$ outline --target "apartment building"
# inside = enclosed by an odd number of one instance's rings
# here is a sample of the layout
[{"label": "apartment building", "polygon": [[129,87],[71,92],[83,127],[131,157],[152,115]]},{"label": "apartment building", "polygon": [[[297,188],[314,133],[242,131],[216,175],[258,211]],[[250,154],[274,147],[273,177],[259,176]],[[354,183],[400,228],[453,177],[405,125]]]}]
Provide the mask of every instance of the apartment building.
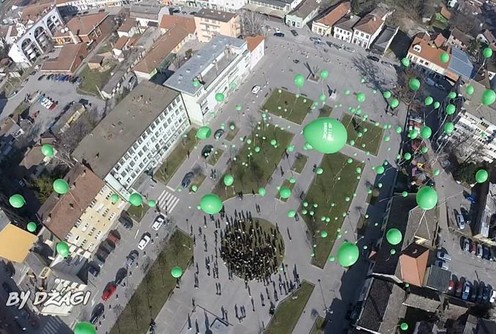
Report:
[{"label": "apartment building", "polygon": [[313,32],[322,36],[332,36],[332,31],[335,24],[345,16],[350,13],[351,9],[351,2],[343,2],[332,8],[326,15],[312,22],[312,32]]},{"label": "apartment building", "polygon": [[96,175],[87,167],[81,164],[77,164],[68,173],[65,178],[70,186],[69,192],[63,195],[53,193],[45,202],[37,212],[37,218],[54,236],[69,243],[72,250],[80,249],[84,250],[83,257],[89,258],[98,246],[100,242],[104,239],[125,205],[123,201],[112,203],[111,196],[114,192]]},{"label": "apartment building", "polygon": [[214,36],[201,50],[190,59],[167,80],[164,85],[181,93],[191,122],[198,125],[207,124],[215,115],[222,104],[214,98],[217,93],[223,94],[225,99],[239,86],[249,73],[251,63],[251,59],[246,40],[223,36]]},{"label": "apartment building", "polygon": [[151,171],[160,164],[172,149],[174,145],[188,129],[190,124],[184,103],[179,92],[148,81],[144,81],[134,88],[97,126],[91,133],[83,139],[73,153],[73,158],[82,163],[86,163],[99,178],[103,180],[114,191],[127,200],[134,191],[132,187],[145,171]]},{"label": "apartment building", "polygon": [[202,9],[194,15],[197,31],[197,36],[199,41],[205,43],[210,41],[214,36],[219,35],[236,38],[241,35],[241,29],[240,18],[236,13],[232,13],[209,9]]}]

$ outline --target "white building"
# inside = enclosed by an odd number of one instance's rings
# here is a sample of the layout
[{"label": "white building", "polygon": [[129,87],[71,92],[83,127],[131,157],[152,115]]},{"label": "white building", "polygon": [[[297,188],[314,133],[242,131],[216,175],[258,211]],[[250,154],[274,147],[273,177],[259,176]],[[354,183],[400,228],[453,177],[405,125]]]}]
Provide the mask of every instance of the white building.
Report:
[{"label": "white building", "polygon": [[250,70],[253,70],[258,63],[263,57],[264,56],[265,44],[265,39],[262,35],[258,35],[256,36],[252,36],[246,37],[247,45],[248,49],[250,52]]},{"label": "white building", "polygon": [[361,19],[359,16],[351,16],[347,17],[344,17],[337,22],[334,26],[333,33],[333,37],[340,40],[350,43],[352,42],[353,34],[353,28],[356,23]]},{"label": "white building", "polygon": [[374,40],[375,40],[382,30],[386,19],[391,13],[383,7],[378,7],[370,13],[366,15],[361,19],[357,22],[353,28],[353,32],[352,43],[360,46],[366,49],[369,49]]},{"label": "white building", "polygon": [[164,159],[188,128],[190,124],[184,103],[179,92],[148,81],[144,81],[131,91],[98,125],[93,132],[84,138],[73,153],[75,159],[90,166],[94,173],[102,179],[116,192],[126,199],[134,192],[133,186],[140,176],[146,171],[152,172]]},{"label": "white building", "polygon": [[181,92],[191,122],[198,125],[204,125],[215,116],[216,111],[222,106],[222,102],[218,102],[215,98],[216,94],[223,94],[225,100],[240,85],[249,72],[251,59],[246,42],[240,39],[218,35],[213,37],[211,41],[204,45],[203,48],[178,69],[163,85]]},{"label": "white building", "polygon": [[50,50],[52,46],[51,40],[55,31],[64,24],[62,19],[56,7],[49,7],[38,13],[38,16],[25,18],[21,15],[21,19],[16,20],[16,28],[18,32],[18,38],[12,45],[8,55],[13,61],[21,66],[27,67],[31,66],[36,59]]},{"label": "white building", "polygon": [[244,6],[248,4],[248,0],[198,0],[194,1],[186,0],[174,1],[175,4],[182,4],[191,7],[204,8],[217,10],[231,12],[235,12],[241,10]]},{"label": "white building", "polygon": [[291,27],[302,28],[306,26],[308,22],[309,22],[317,15],[320,8],[320,0],[304,0],[296,9],[289,13],[285,17],[285,24]]},{"label": "white building", "polygon": [[97,8],[103,8],[129,5],[134,0],[57,0],[56,5],[62,13],[71,13],[85,11]]},{"label": "white building", "polygon": [[329,11],[326,15],[319,18],[319,19],[312,22],[312,32],[313,32],[322,36],[328,36],[332,35],[332,30],[335,24],[349,13],[351,9],[351,2],[341,2]]}]

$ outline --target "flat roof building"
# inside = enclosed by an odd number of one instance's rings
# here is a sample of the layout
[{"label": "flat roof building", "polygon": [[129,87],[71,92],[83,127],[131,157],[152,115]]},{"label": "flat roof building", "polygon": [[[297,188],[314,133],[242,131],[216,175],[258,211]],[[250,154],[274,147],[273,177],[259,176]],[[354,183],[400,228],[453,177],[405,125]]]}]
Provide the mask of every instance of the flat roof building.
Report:
[{"label": "flat roof building", "polygon": [[194,18],[198,33],[198,40],[201,42],[209,42],[213,36],[221,35],[235,38],[241,35],[241,28],[240,17],[235,13],[221,11],[209,9],[202,9],[197,13],[196,13]]}]

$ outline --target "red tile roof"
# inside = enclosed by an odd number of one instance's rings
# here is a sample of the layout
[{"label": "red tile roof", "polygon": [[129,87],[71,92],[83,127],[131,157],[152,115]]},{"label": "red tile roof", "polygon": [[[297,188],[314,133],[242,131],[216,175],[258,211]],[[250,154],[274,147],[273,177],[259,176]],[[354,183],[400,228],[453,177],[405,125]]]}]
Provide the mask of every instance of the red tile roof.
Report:
[{"label": "red tile roof", "polygon": [[249,36],[245,38],[247,42],[247,47],[250,52],[256,49],[257,46],[264,41],[265,38],[262,36],[260,35],[256,35],[258,36]]},{"label": "red tile roof", "polygon": [[105,12],[100,12],[98,13],[80,16],[73,17],[68,23],[67,21],[67,26],[75,35],[80,36],[84,36],[89,34],[105,20],[109,14]]},{"label": "red tile roof", "polygon": [[342,2],[333,9],[326,15],[317,21],[317,22],[326,26],[331,27],[342,18],[351,11],[351,3],[349,2]]},{"label": "red tile roof", "polygon": [[196,29],[195,21],[194,18],[176,15],[164,15],[160,23],[160,28],[167,29],[171,29],[177,25],[179,25],[183,27],[186,31],[191,34],[195,33]]},{"label": "red tile roof", "polygon": [[[429,42],[422,38],[418,36],[416,36],[413,41],[408,51],[409,54],[416,55],[438,66],[446,69],[449,63],[442,63],[440,59],[442,53],[447,52],[447,51],[430,44]],[[420,48],[420,52],[415,51],[414,48],[415,45],[419,45],[421,49]]]}]

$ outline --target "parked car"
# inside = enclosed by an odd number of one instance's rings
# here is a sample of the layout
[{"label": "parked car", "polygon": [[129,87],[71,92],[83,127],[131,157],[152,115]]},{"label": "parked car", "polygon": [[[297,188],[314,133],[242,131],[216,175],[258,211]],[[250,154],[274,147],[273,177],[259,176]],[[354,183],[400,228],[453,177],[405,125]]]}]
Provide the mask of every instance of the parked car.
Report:
[{"label": "parked car", "polygon": [[191,183],[192,180],[194,176],[194,174],[193,172],[189,172],[185,174],[181,182],[182,189],[183,188],[188,188]]},{"label": "parked car", "polygon": [[103,292],[102,296],[102,300],[105,301],[106,301],[111,298],[112,294],[113,295],[117,289],[117,287],[115,283],[109,283],[108,285]]},{"label": "parked car", "polygon": [[162,215],[160,215],[156,217],[152,225],[152,229],[156,231],[158,231],[165,221],[165,217]]},{"label": "parked car", "polygon": [[469,299],[472,302],[476,302],[477,298],[478,286],[480,285],[476,282],[474,282],[471,291]]},{"label": "parked car", "polygon": [[113,230],[107,235],[106,241],[110,243],[112,245],[117,245],[120,241],[120,236],[117,231]]},{"label": "parked car", "polygon": [[446,253],[442,251],[438,251],[437,254],[437,258],[444,261],[451,261],[451,257]]},{"label": "parked car", "polygon": [[379,62],[380,60],[378,57],[369,55],[368,54],[367,59],[374,61]]},{"label": "parked car", "polygon": [[118,219],[121,224],[125,228],[129,230],[132,229],[133,225],[132,219],[126,214],[123,212]]},{"label": "parked car", "polygon": [[457,224],[460,229],[464,229],[465,227],[465,220],[462,214],[458,214],[457,216],[456,214],[456,218]]},{"label": "parked car", "polygon": [[277,32],[273,34],[274,36],[279,37],[285,37],[285,34],[280,32]]},{"label": "parked car", "polygon": [[206,159],[207,158],[209,157],[213,150],[213,146],[211,145],[205,145],[202,150],[201,152],[201,156]]},{"label": "parked car", "polygon": [[463,287],[462,298],[463,300],[467,300],[469,298],[471,290],[471,284],[469,282],[465,282]]},{"label": "parked car", "polygon": [[454,294],[455,290],[456,284],[454,280],[450,280],[448,285],[447,294],[452,295]]},{"label": "parked car", "polygon": [[469,239],[470,245],[470,252],[475,255],[476,253],[477,244],[473,241]]},{"label": "parked car", "polygon": [[258,93],[261,89],[262,88],[258,85],[254,86],[252,88],[252,93],[254,94],[258,94]]},{"label": "parked car", "polygon": [[486,286],[483,292],[482,301],[484,303],[489,303],[492,293],[492,288],[488,286]]},{"label": "parked car", "polygon": [[215,131],[214,135],[214,139],[218,140],[219,139],[220,139],[225,132],[223,129],[219,129]]},{"label": "parked car", "polygon": [[299,35],[297,31],[293,29],[294,30],[290,30],[290,32],[294,35],[292,36],[296,36],[295,37]]},{"label": "parked car", "polygon": [[485,288],[485,284],[482,282],[480,282],[480,283],[477,290],[477,295],[476,302],[481,303],[483,299],[484,290]]},{"label": "parked car", "polygon": [[144,250],[145,248],[151,240],[151,238],[150,234],[146,233],[145,232],[139,242],[138,247],[140,250]]},{"label": "parked car", "polygon": [[129,268],[130,267],[131,267],[138,258],[139,254],[138,251],[134,250],[129,253],[129,254],[126,258],[125,266]]},{"label": "parked car", "polygon": [[462,245],[463,245],[462,249],[467,252],[470,252],[470,243],[469,239],[468,239],[465,237],[461,237],[462,241]]},{"label": "parked car", "polygon": [[317,37],[310,37],[310,40],[314,42],[322,42],[321,38]]},{"label": "parked car", "polygon": [[105,308],[103,304],[101,303],[100,303],[96,305],[93,311],[89,322],[95,325],[99,320],[104,313]]},{"label": "parked car", "polygon": [[476,246],[477,248],[476,253],[477,257],[482,258],[483,254],[483,249],[481,244],[479,243],[478,242]]},{"label": "parked car", "polygon": [[88,273],[95,277],[99,277],[98,276],[100,272],[100,267],[99,269],[98,265],[93,265],[95,264],[90,263],[88,267]]},{"label": "parked car", "polygon": [[293,61],[296,65],[297,64],[300,62],[298,59],[294,59]]},{"label": "parked car", "polygon": [[433,87],[435,85],[435,81],[432,79],[428,77],[425,79],[425,83],[430,86]]},{"label": "parked car", "polygon": [[105,240],[99,244],[99,249],[101,249],[109,254],[113,251],[115,247],[113,247],[110,243]]},{"label": "parked car", "polygon": [[459,280],[456,286],[455,295],[456,297],[460,297],[462,293],[463,287],[463,283],[460,281]]},{"label": "parked car", "polygon": [[490,260],[491,259],[490,250],[488,246],[483,245],[483,259],[488,260]]},{"label": "parked car", "polygon": [[92,263],[99,267],[100,268],[102,268],[104,265],[104,261],[100,260],[96,255],[95,257],[93,257]]},{"label": "parked car", "polygon": [[45,78],[45,75],[40,75],[42,76],[38,77],[38,81],[40,81]]},{"label": "parked car", "polygon": [[106,260],[109,254],[105,251],[101,249],[98,249],[95,254],[98,259],[105,263]]},{"label": "parked car", "polygon": [[449,268],[446,262],[445,262],[441,260],[436,260],[435,263],[435,265],[445,270],[449,270]]}]

